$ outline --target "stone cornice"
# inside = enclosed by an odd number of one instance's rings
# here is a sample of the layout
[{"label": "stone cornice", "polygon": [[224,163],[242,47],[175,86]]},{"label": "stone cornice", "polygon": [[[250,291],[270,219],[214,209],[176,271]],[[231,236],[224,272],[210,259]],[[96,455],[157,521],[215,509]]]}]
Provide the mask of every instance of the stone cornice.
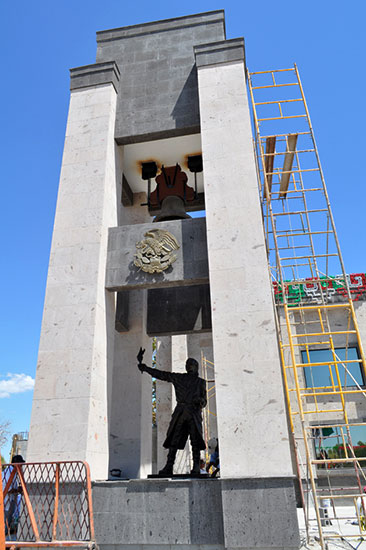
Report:
[{"label": "stone cornice", "polygon": [[183,28],[193,27],[199,25],[206,25],[214,23],[221,22],[224,28],[224,34],[225,32],[225,21],[224,10],[213,11],[175,18],[124,27],[106,30],[97,32],[97,43],[99,43],[128,38],[147,34],[160,33],[166,31],[170,31]]},{"label": "stone cornice", "polygon": [[212,65],[240,61],[245,61],[244,41],[243,37],[234,39],[199,45],[194,47],[194,51],[197,68]]},{"label": "stone cornice", "polygon": [[70,90],[73,90],[81,88],[92,87],[112,83],[117,93],[118,93],[118,83],[120,79],[120,72],[117,65],[114,61],[109,62],[103,62],[70,69]]}]

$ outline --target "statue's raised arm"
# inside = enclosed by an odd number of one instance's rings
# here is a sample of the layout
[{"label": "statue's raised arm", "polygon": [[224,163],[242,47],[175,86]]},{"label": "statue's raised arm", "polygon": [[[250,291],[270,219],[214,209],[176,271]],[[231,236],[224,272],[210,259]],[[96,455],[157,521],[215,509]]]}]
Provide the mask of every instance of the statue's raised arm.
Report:
[{"label": "statue's raised arm", "polygon": [[148,366],[142,362],[145,349],[140,348],[140,349],[137,355],[138,365],[140,372],[145,372],[151,376],[160,380],[169,382],[173,382],[174,374],[170,372],[160,370],[156,368],[152,368]]},{"label": "statue's raised arm", "polygon": [[141,372],[144,372],[145,370],[146,365],[142,362],[145,351],[145,349],[141,349],[143,348],[141,346],[137,355],[138,367]]}]

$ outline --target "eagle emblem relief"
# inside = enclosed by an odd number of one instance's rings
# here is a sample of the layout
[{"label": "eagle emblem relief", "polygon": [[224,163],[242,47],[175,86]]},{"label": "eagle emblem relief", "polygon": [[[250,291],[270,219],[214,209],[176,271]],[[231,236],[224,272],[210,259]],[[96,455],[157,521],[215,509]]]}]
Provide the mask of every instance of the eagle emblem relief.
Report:
[{"label": "eagle emblem relief", "polygon": [[178,250],[180,247],[177,240],[172,234],[165,230],[159,229],[151,229],[144,234],[144,239],[136,243],[136,250],[134,262],[135,266],[148,273],[161,273],[176,261],[177,257],[173,252],[174,250]]}]

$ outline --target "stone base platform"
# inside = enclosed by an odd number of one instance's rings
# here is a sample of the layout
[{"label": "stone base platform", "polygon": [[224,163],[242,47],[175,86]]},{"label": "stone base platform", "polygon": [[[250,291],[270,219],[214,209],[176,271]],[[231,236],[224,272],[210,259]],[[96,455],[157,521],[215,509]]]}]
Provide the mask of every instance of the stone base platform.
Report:
[{"label": "stone base platform", "polygon": [[157,479],[101,482],[93,482],[93,499],[96,540],[101,550],[229,550],[270,549],[298,550],[300,543],[293,478],[276,478],[176,479]]},{"label": "stone base platform", "polygon": [[210,477],[210,475],[208,474],[192,474],[189,473],[185,474],[174,474],[170,476],[165,475],[161,474],[152,474],[147,476],[148,479],[193,479],[191,478],[198,479],[206,479]]}]

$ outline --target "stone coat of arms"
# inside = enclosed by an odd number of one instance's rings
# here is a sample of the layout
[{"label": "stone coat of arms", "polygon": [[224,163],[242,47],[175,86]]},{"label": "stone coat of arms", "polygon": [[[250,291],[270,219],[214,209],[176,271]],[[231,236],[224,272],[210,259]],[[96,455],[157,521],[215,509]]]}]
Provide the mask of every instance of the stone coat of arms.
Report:
[{"label": "stone coat of arms", "polygon": [[176,261],[177,257],[173,252],[174,250],[178,250],[180,247],[177,240],[172,234],[165,230],[159,229],[151,229],[144,234],[144,239],[136,243],[136,252],[134,261],[134,265],[138,267],[145,272],[150,273],[161,273]]}]

